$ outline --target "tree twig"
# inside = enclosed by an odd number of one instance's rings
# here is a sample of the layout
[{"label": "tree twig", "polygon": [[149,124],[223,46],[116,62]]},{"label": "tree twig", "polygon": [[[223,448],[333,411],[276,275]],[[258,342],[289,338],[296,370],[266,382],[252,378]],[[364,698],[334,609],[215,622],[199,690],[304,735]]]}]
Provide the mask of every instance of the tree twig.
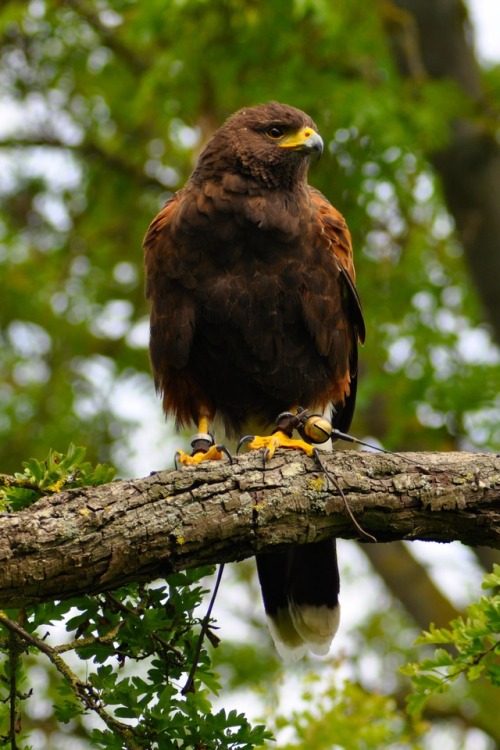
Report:
[{"label": "tree twig", "polygon": [[96,713],[113,733],[120,736],[129,750],[139,750],[139,746],[135,741],[130,728],[113,717],[104,710],[98,694],[91,684],[80,680],[67,664],[59,655],[58,651],[42,639],[27,631],[17,623],[6,616],[4,612],[0,612],[0,623],[13,635],[25,643],[34,647],[48,658],[59,672],[66,680],[73,691],[87,709]]},{"label": "tree twig", "polygon": [[194,679],[204,639],[209,627],[211,615],[221,581],[224,568],[224,564],[221,564],[218,569],[217,575],[210,601],[206,614],[202,622],[201,630],[198,639],[192,665],[186,682],[181,692],[185,695],[190,692],[194,692]]}]

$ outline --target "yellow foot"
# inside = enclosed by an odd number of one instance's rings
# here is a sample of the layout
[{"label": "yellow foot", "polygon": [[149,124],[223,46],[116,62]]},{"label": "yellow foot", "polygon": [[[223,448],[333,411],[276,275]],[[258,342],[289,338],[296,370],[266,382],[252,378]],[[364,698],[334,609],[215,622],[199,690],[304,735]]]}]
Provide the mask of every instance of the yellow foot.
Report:
[{"label": "yellow foot", "polygon": [[301,450],[311,457],[314,455],[315,451],[314,447],[303,440],[299,439],[293,439],[281,431],[277,431],[269,436],[248,436],[241,439],[240,444],[246,443],[251,450],[265,449],[264,457],[264,461],[270,460],[274,454],[276,448],[281,447],[291,449]]},{"label": "yellow foot", "polygon": [[205,452],[197,452],[193,455],[188,454],[181,450],[178,450],[175,455],[175,461],[176,465],[179,463],[183,465],[197,465],[202,462],[213,460],[221,460],[225,454],[231,461],[231,458],[224,446],[219,446],[214,444]]}]

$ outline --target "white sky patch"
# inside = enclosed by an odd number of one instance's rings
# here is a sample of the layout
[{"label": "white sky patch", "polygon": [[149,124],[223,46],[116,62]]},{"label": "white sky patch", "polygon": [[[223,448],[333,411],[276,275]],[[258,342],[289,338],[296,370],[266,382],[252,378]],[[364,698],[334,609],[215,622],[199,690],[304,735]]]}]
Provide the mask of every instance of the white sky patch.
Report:
[{"label": "white sky patch", "polygon": [[44,132],[47,136],[51,136],[70,146],[79,144],[84,136],[82,130],[75,122],[71,115],[65,109],[65,98],[58,92],[54,90],[45,93],[35,92],[30,93],[21,101],[17,101],[7,95],[2,97],[0,101],[0,138],[29,139],[35,133]]},{"label": "white sky patch", "polygon": [[475,43],[476,51],[481,62],[486,63],[495,63],[500,61],[500,3],[496,0],[468,0],[467,4],[470,12],[470,16],[475,32]]},{"label": "white sky patch", "polygon": [[468,328],[459,332],[458,347],[458,351],[465,362],[473,364],[481,364],[494,365],[500,363],[500,352],[493,341],[490,334],[486,329],[480,328],[476,328],[472,329]]},{"label": "white sky patch", "polygon": [[480,598],[482,594],[481,583],[484,574],[472,550],[466,546],[459,543],[442,544],[420,541],[415,541],[407,544],[412,555],[422,563],[445,596],[459,609],[465,608],[470,602]]},{"label": "white sky patch", "polygon": [[20,131],[25,122],[26,116],[23,108],[16,102],[6,97],[2,97],[0,104],[0,137],[4,138],[8,137],[12,137],[15,133]]},{"label": "white sky patch", "polygon": [[[8,154],[0,154],[0,190],[13,190],[18,181],[19,176],[40,177],[46,181],[54,192],[60,192],[64,190],[75,190],[80,183],[82,178],[81,169],[77,162],[69,151],[58,148],[50,148],[45,146],[19,149],[14,149]],[[1,105],[0,107],[0,121],[2,116]]]},{"label": "white sky patch", "polygon": [[127,436],[113,447],[113,462],[120,467],[122,476],[140,477],[146,476],[153,471],[159,471],[173,468],[175,452],[179,449],[189,450],[186,440],[175,434],[173,422],[166,422],[162,412],[161,399],[155,393],[153,382],[149,377],[133,375],[129,378],[123,378],[114,384],[111,396],[111,403],[114,413],[121,418],[137,423]]}]

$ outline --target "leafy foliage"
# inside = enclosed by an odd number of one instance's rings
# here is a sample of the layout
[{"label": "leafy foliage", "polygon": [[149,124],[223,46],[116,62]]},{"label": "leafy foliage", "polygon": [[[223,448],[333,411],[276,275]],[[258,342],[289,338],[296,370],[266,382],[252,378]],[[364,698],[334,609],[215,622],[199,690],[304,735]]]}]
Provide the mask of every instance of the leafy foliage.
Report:
[{"label": "leafy foliage", "polygon": [[111,481],[117,472],[114,468],[100,463],[94,468],[90,462],[85,462],[86,448],[70,444],[66,455],[50,449],[46,461],[40,461],[33,458],[23,462],[24,473],[14,473],[14,476],[0,475],[0,509],[7,509],[17,511],[31,504],[44,495],[53,494],[69,488],[88,486],[97,486]]},{"label": "leafy foliage", "polygon": [[[133,585],[106,595],[81,597],[63,602],[50,603],[25,610],[1,613],[0,626],[7,636],[0,640],[3,656],[0,666],[0,747],[14,747],[10,743],[13,737],[18,744],[24,733],[19,703],[38,699],[35,691],[23,695],[18,687],[26,678],[26,654],[40,652],[59,672],[55,716],[58,722],[68,723],[90,712],[99,717],[100,723],[89,732],[91,746],[116,750],[157,746],[164,748],[191,747],[207,747],[249,750],[272,737],[261,724],[252,728],[244,715],[235,711],[213,710],[211,696],[219,694],[219,679],[212,670],[208,652],[202,647],[195,674],[193,689],[185,693],[184,687],[198,644],[200,620],[193,612],[200,604],[205,591],[199,581],[211,571],[206,568],[170,576],[165,585],[151,586]],[[71,640],[61,636],[61,624]],[[42,637],[49,627],[49,637]]]},{"label": "leafy foliage", "polygon": [[[211,696],[219,694],[219,678],[212,670],[210,656],[204,647],[198,655],[200,619],[193,611],[201,605],[206,590],[199,581],[213,571],[209,567],[169,576],[165,585],[133,585],[98,596],[86,596],[0,613],[0,688],[0,747],[18,748],[23,734],[23,717],[29,708],[24,703],[40,699],[34,689],[22,693],[21,686],[27,683],[27,662],[30,655],[39,654],[58,671],[54,717],[64,724],[80,719],[90,712],[99,717],[101,725],[88,732],[92,746],[114,750],[158,746],[168,749],[183,746],[250,750],[272,736],[260,725],[251,727],[244,715],[235,711],[213,710]],[[43,496],[73,487],[94,486],[113,480],[115,469],[101,464],[95,467],[85,460],[85,448],[70,445],[66,454],[50,451],[46,461],[29,460],[23,463],[24,472],[3,478],[4,501],[11,512],[20,510]],[[194,661],[196,665],[193,681],[186,681]],[[208,629],[208,637],[214,644],[218,640]]]},{"label": "leafy foliage", "polygon": [[[356,683],[344,683],[340,688],[330,685],[323,691],[318,710],[313,708],[300,712],[294,712],[291,717],[278,717],[277,726],[284,725],[293,729],[296,736],[295,740],[283,746],[283,750],[292,750],[309,747],[319,750],[330,750],[333,736],[339,748],[350,748],[354,736],[358,747],[364,750],[378,750],[382,747],[397,750],[419,750],[418,738],[424,731],[425,725],[411,720],[397,708],[394,699],[375,693],[369,693]],[[304,695],[309,705],[315,706],[314,693],[310,690]]]},{"label": "leafy foliage", "polygon": [[500,687],[500,565],[495,565],[493,572],[485,576],[483,587],[491,591],[490,595],[470,605],[464,615],[453,620],[447,628],[438,628],[431,626],[430,630],[417,639],[418,644],[444,646],[435,650],[433,656],[411,664],[404,668],[403,672],[411,677],[413,690],[408,699],[409,710],[413,713],[421,712],[427,701],[435,695],[442,693],[449,688],[450,684],[462,676],[472,683],[482,677],[490,681],[493,686]]},{"label": "leafy foliage", "polygon": [[[368,341],[363,351],[355,433],[375,436],[389,448],[450,450],[465,447],[494,448],[500,440],[499,357],[471,283],[440,189],[426,155],[448,142],[451,122],[465,116],[483,119],[486,130],[498,128],[485,112],[499,107],[499,66],[485,73],[485,108],[479,114],[449,80],[400,80],[383,31],[393,4],[318,0],[150,0],[73,0],[69,3],[11,0],[0,6],[0,85],[5,116],[0,119],[0,274],[3,284],[0,311],[0,468],[0,501],[2,510],[17,511],[59,488],[110,481],[109,469],[88,466],[79,447],[61,452],[72,440],[87,446],[89,461],[119,462],[120,473],[131,473],[128,452],[147,454],[160,440],[150,423],[138,438],[126,407],[137,394],[144,403],[153,392],[147,356],[147,310],[143,295],[140,245],[149,222],[166,198],[184,183],[198,149],[222,119],[240,106],[276,98],[303,108],[314,117],[328,147],[321,163],[311,171],[311,179],[346,216],[353,235],[360,292],[368,325]],[[125,737],[116,727],[139,725],[166,743],[167,716],[178,742],[220,747],[225,742],[264,742],[260,729],[251,730],[232,710],[207,709],[211,691],[217,691],[217,681],[203,652],[196,695],[181,696],[175,653],[152,638],[155,625],[167,644],[176,639],[187,669],[199,620],[189,613],[197,600],[176,579],[157,594],[133,587],[108,597],[47,604],[8,617],[40,641],[38,647],[7,631],[2,644],[9,656],[1,676],[16,683],[16,706],[26,704],[21,723],[26,736],[37,723],[28,695],[38,652],[52,664],[64,656],[67,636],[79,644],[67,649],[73,674],[85,664],[84,693],[105,702],[117,726],[92,725],[70,677],[52,667],[42,692],[67,724],[56,726],[51,712],[43,715],[48,747],[88,747],[90,743],[119,747],[147,741],[147,734]],[[391,700],[376,693],[389,688],[400,694],[406,689],[396,674],[413,630],[396,605],[386,617],[381,611],[356,633],[349,669],[367,689],[375,661],[377,690],[327,687],[316,699],[317,712],[281,711],[278,732],[293,727],[296,746],[305,736],[328,747],[328,725],[351,750],[354,730],[361,734],[359,748],[411,742]],[[243,616],[238,598],[238,621],[254,628],[244,643],[226,643],[214,656],[227,685],[245,696],[257,685],[265,706],[283,672],[268,648],[255,605],[260,593],[253,591],[251,609]],[[475,695],[483,716],[496,714],[487,698]],[[176,608],[187,629],[183,636],[173,621]],[[324,675],[333,665],[313,662],[314,671]],[[62,650],[50,656],[41,650],[46,643]],[[240,572],[244,587],[255,586],[248,573]],[[2,698],[10,693],[9,682],[0,679]],[[448,710],[452,718],[460,713],[457,700]],[[188,736],[187,724],[207,734]],[[485,730],[498,739],[498,729],[490,723]],[[170,683],[159,679],[169,664]]]},{"label": "leafy foliage", "polygon": [[369,330],[364,355],[356,428],[397,449],[454,445],[463,438],[482,446],[497,439],[498,357],[470,354],[466,335],[483,321],[438,189],[424,154],[447,142],[450,122],[471,106],[449,80],[403,83],[396,73],[383,31],[380,8],[360,1],[335,3],[262,0],[250,4],[237,0],[138,3],[134,0],[101,4],[85,0],[67,4],[11,1],[0,9],[1,79],[11,115],[0,134],[4,171],[0,184],[1,268],[4,295],[0,315],[0,466],[11,472],[25,456],[65,446],[78,434],[78,442],[88,446],[91,460],[109,460],[114,450],[124,454],[128,427],[118,392],[152,393],[147,354],[147,309],[143,294],[140,247],[145,230],[161,203],[186,180],[196,151],[222,119],[240,106],[272,99],[287,101],[312,113],[329,147],[322,162],[312,171],[311,180],[347,215],[356,248],[359,286]]}]

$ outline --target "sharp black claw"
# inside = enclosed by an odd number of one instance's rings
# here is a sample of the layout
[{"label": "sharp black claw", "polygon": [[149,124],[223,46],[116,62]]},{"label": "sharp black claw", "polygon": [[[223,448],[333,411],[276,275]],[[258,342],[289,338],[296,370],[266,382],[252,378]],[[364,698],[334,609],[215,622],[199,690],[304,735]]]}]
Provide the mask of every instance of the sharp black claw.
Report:
[{"label": "sharp black claw", "polygon": [[228,459],[230,464],[234,463],[232,457],[225,445],[221,444],[218,445],[216,445],[216,450],[220,451],[226,455]]},{"label": "sharp black claw", "polygon": [[253,441],[255,436],[253,435],[248,435],[241,438],[238,444],[236,451],[237,455],[239,453],[240,449],[244,444],[249,443]]},{"label": "sharp black claw", "polygon": [[174,456],[174,460],[175,470],[179,470],[178,460],[181,454],[180,455],[180,451],[176,451],[175,455]]}]

